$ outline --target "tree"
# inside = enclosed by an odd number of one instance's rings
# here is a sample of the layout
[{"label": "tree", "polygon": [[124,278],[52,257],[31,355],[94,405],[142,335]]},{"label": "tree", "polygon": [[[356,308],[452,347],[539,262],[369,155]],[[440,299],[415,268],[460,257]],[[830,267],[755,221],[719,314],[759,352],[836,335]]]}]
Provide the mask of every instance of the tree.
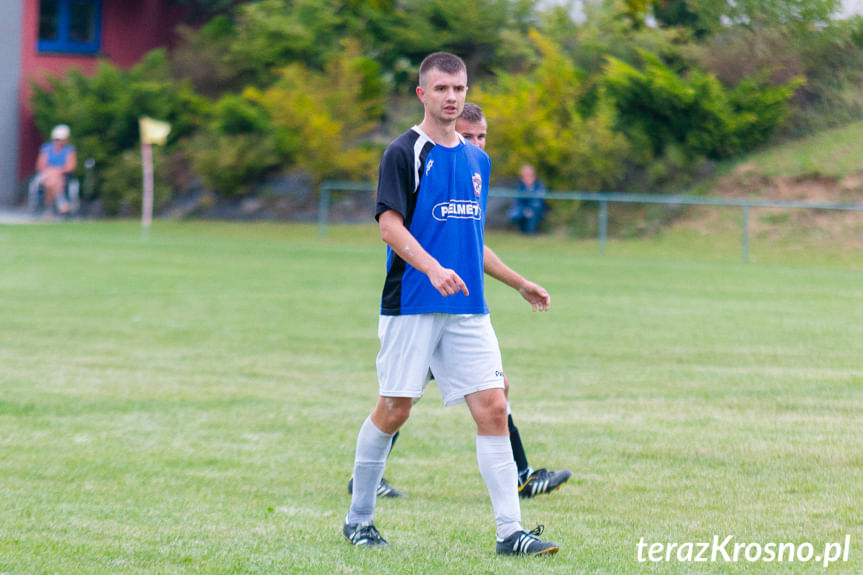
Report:
[{"label": "tree", "polygon": [[685,0],[649,0],[654,15],[660,25],[672,27],[678,26],[690,29],[697,38],[721,31],[723,27],[743,27],[753,30],[776,27],[787,27],[791,29],[806,30],[828,25],[841,7],[840,0]]},{"label": "tree", "polygon": [[213,17],[217,15],[227,13],[236,6],[249,0],[169,0],[169,2],[175,4],[183,6],[188,9],[188,20],[195,23],[200,22]]},{"label": "tree", "polygon": [[525,74],[500,73],[493,82],[471,93],[471,98],[482,106],[487,117],[492,135],[489,142],[490,153],[494,160],[496,177],[514,177],[523,163],[532,163],[549,187],[561,189],[606,189],[614,187],[622,177],[629,144],[621,133],[614,131],[615,112],[601,93],[592,115],[584,116],[578,109],[590,86],[583,75],[557,45],[537,32],[531,32],[530,36],[538,53],[539,66]]},{"label": "tree", "polygon": [[356,40],[344,40],[340,51],[332,56],[322,72],[294,63],[279,69],[276,80],[265,87],[247,87],[242,94],[227,94],[217,102],[209,125],[188,145],[195,168],[209,187],[228,195],[244,195],[252,192],[257,184],[270,174],[300,169],[317,180],[327,177],[365,179],[373,177],[377,154],[365,143],[369,133],[378,127],[385,93],[377,64],[363,55]]},{"label": "tree", "polygon": [[293,62],[301,62],[307,66],[322,69],[330,55],[335,51],[344,35],[344,20],[341,11],[343,4],[340,0],[262,0],[240,6],[235,10],[236,35],[231,47],[232,59],[235,64],[249,71],[256,84],[272,80],[274,70]]},{"label": "tree", "polygon": [[658,24],[663,27],[677,27],[690,30],[696,38],[701,38],[719,29],[721,20],[720,13],[721,4],[717,2],[705,2],[693,0],[653,0],[653,13]]}]

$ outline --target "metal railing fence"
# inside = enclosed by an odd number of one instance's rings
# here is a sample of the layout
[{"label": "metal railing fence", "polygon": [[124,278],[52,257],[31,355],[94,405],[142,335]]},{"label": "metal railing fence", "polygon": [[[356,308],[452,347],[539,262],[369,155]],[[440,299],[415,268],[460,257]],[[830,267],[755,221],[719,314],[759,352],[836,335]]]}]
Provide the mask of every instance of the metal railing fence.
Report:
[{"label": "metal railing fence", "polygon": [[[799,201],[786,201],[752,198],[726,198],[706,196],[636,194],[612,192],[566,191],[553,191],[543,194],[545,200],[562,200],[598,203],[597,239],[600,251],[605,253],[608,231],[608,203],[661,204],[672,206],[686,205],[699,206],[731,207],[742,208],[741,235],[741,255],[744,262],[749,261],[749,224],[751,208],[771,208],[849,211],[863,211],[863,203],[823,203]],[[376,184],[365,182],[325,181],[320,184],[318,227],[319,237],[325,238],[331,200],[331,193],[335,191],[375,192]],[[508,198],[516,198],[524,196],[517,189],[494,187],[489,190],[489,197]]]}]

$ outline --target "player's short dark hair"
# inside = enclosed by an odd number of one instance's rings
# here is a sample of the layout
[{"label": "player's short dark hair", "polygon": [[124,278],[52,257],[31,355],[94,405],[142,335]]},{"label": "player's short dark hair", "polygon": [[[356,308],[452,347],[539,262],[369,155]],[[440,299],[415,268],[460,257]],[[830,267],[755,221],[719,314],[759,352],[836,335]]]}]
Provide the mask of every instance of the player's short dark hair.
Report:
[{"label": "player's short dark hair", "polygon": [[463,60],[459,57],[453,54],[446,52],[436,52],[427,56],[420,65],[419,70],[419,82],[422,86],[425,75],[433,69],[437,69],[448,74],[456,74],[463,71],[466,73],[466,66]]},{"label": "player's short dark hair", "polygon": [[464,104],[463,111],[459,118],[471,123],[481,123],[485,118],[483,111],[477,104],[468,102]]}]

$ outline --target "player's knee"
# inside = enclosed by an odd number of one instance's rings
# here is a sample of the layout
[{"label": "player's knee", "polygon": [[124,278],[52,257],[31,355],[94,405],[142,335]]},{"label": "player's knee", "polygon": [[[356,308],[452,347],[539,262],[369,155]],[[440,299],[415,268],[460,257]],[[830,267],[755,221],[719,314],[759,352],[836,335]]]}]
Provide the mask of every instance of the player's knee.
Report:
[{"label": "player's knee", "polygon": [[506,399],[504,395],[500,394],[485,404],[478,415],[478,423],[482,423],[489,426],[496,427],[506,427],[507,418]]},{"label": "player's knee", "polygon": [[386,432],[391,433],[398,429],[409,417],[412,404],[412,398],[380,397],[373,418],[376,424],[380,424],[381,429]]},{"label": "player's knee", "polygon": [[493,403],[490,407],[490,416],[495,422],[500,423],[502,422],[505,426],[507,421],[507,416],[506,399],[505,397],[500,400]]}]

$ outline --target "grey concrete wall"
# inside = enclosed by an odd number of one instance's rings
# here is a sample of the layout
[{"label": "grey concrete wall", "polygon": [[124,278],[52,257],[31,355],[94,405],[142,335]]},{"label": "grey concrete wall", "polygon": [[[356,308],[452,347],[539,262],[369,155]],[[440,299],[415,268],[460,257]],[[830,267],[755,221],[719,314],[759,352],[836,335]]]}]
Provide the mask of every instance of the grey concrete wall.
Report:
[{"label": "grey concrete wall", "polygon": [[19,129],[18,104],[21,70],[21,45],[24,0],[0,0],[0,205],[8,205],[15,201],[17,192],[18,143]]}]

